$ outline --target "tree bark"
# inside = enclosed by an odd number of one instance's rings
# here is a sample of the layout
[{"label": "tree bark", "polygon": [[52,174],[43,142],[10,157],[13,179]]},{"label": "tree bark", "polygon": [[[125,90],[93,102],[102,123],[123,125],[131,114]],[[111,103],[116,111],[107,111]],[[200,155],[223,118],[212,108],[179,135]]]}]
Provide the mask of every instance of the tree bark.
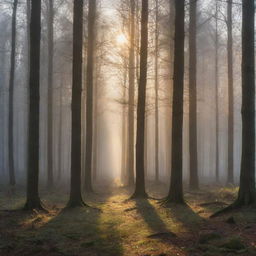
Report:
[{"label": "tree bark", "polygon": [[233,184],[234,182],[234,128],[234,102],[233,81],[233,39],[232,28],[233,24],[232,19],[232,0],[228,0],[227,3],[227,20],[228,40],[227,44],[228,62],[228,101],[229,99],[228,106],[228,159],[228,176],[227,183],[229,184]]},{"label": "tree bark", "polygon": [[155,2],[156,6],[155,21],[155,182],[159,183],[159,88],[158,90],[159,82],[159,67],[158,69],[159,61],[159,1],[157,0]]},{"label": "tree bark", "polygon": [[180,204],[184,203],[183,192],[183,166],[182,162],[183,158],[183,107],[184,85],[184,33],[185,35],[184,26],[185,11],[184,8],[184,0],[175,0],[175,8],[176,12],[175,23],[174,51],[174,67],[173,90],[173,102],[172,107],[173,114],[172,121],[172,157],[171,166],[172,170],[171,175],[171,179],[169,192],[167,198],[167,203],[176,203]]},{"label": "tree bark", "polygon": [[135,94],[135,0],[130,0],[130,38],[129,59],[129,95],[128,116],[128,153],[127,160],[128,168],[127,166],[128,174],[128,185],[130,186],[134,185],[134,151],[135,147],[134,142],[134,135],[135,131],[134,124],[134,116]]},{"label": "tree bark", "polygon": [[145,119],[146,97],[147,75],[147,71],[148,49],[148,0],[142,0],[141,35],[140,61],[140,75],[138,93],[138,97],[137,120],[137,127],[136,150],[136,178],[135,191],[132,198],[147,198],[145,187],[145,174],[144,165],[145,161],[144,157],[145,147],[144,149],[145,143]]},{"label": "tree bark", "polygon": [[242,87],[242,154],[241,167],[240,186],[238,198],[238,203],[241,205],[250,205],[256,203],[255,178],[255,69],[254,36],[255,20],[254,16],[255,7],[254,0],[243,0],[242,17]]},{"label": "tree bark", "polygon": [[70,197],[68,207],[77,207],[84,206],[84,204],[81,193],[81,129],[81,112],[82,90],[82,62],[83,40],[83,0],[74,0],[74,9],[73,34],[73,62],[72,85],[72,120],[71,143],[71,184]]},{"label": "tree bark", "polygon": [[13,135],[14,137],[13,130],[13,112],[14,104],[13,100],[14,94],[14,79],[15,73],[16,51],[16,28],[17,10],[18,0],[14,0],[13,5],[12,22],[11,49],[10,69],[9,86],[9,117],[8,122],[9,138],[8,142],[9,170],[9,184],[13,187],[16,183],[14,165],[14,146]]},{"label": "tree bark", "polygon": [[38,189],[39,177],[39,132],[40,98],[40,50],[41,28],[41,0],[36,1],[31,1],[31,11],[30,34],[30,68],[29,91],[29,104],[28,145],[28,165],[27,188],[27,198],[25,206],[25,210],[42,209],[41,201],[40,201]]},{"label": "tree bark", "polygon": [[93,139],[93,85],[94,81],[93,77],[94,73],[94,55],[95,33],[96,7],[96,0],[89,0],[88,25],[88,37],[87,60],[87,65],[86,88],[86,142],[85,173],[85,192],[89,193],[93,192],[92,179],[92,161]]},{"label": "tree bark", "polygon": [[190,166],[190,189],[194,190],[199,188],[198,165],[198,159],[197,126],[197,1],[194,0],[190,0],[190,13],[189,36],[189,144]]}]

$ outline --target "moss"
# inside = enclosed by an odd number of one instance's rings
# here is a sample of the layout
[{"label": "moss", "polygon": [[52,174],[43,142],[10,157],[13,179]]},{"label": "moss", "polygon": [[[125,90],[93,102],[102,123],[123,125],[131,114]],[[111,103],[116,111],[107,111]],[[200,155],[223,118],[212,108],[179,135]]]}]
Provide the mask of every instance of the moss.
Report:
[{"label": "moss", "polygon": [[246,247],[242,241],[240,237],[230,237],[232,238],[228,238],[227,241],[226,241],[220,246],[223,248],[228,249],[232,251],[238,251],[245,250],[246,248]]},{"label": "moss", "polygon": [[201,244],[205,244],[210,242],[211,241],[221,239],[222,237],[219,233],[213,232],[211,233],[201,234],[199,238],[199,243]]}]

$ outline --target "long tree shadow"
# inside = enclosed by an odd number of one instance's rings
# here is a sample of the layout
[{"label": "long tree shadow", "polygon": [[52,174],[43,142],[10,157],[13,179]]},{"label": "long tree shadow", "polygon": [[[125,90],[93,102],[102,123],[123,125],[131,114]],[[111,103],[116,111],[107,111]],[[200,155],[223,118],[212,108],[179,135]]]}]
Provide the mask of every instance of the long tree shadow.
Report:
[{"label": "long tree shadow", "polygon": [[[194,231],[199,228],[199,224],[203,223],[202,218],[197,215],[189,206],[173,206],[170,208],[163,209],[162,207],[159,211],[164,211],[164,218],[170,218],[171,224],[167,219],[165,223],[163,219],[159,214],[154,206],[147,200],[136,200],[136,206],[137,210],[153,233],[147,238],[153,239],[157,239],[165,244],[170,247],[174,249],[189,248],[193,248],[195,243],[198,238]],[[177,224],[184,227],[181,229],[177,228]]]},{"label": "long tree shadow", "polygon": [[139,200],[135,200],[137,211],[138,209],[138,212],[142,217],[146,223],[153,232],[162,233],[169,232],[167,225],[166,225],[158,214],[156,210],[148,200],[138,199]]},{"label": "long tree shadow", "polygon": [[174,220],[174,221],[179,223],[182,224],[185,229],[190,232],[197,232],[200,228],[201,225],[205,224],[206,220],[193,211],[193,210],[188,204],[180,205],[172,204],[174,205],[169,205],[166,209],[168,216]]},{"label": "long tree shadow", "polygon": [[[94,255],[110,256],[114,255],[119,256],[123,255],[123,251],[121,237],[117,229],[117,224],[115,219],[113,220],[110,212],[101,212],[92,208],[86,207],[79,208],[58,210],[54,209],[50,210],[48,214],[38,213],[34,213],[33,218],[26,214],[23,219],[26,221],[26,226],[22,227],[16,227],[18,232],[14,238],[15,247],[7,249],[12,252],[16,252],[19,251],[19,255],[45,255],[50,256],[67,255],[65,256]],[[88,204],[94,207],[104,208],[110,198],[111,194],[106,195],[96,196],[87,199]]]}]

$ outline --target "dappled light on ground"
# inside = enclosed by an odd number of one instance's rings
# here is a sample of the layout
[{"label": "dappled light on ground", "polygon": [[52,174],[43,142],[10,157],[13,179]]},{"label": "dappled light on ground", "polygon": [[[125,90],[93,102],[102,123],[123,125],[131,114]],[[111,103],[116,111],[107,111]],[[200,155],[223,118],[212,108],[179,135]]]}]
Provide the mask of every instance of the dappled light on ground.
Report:
[{"label": "dappled light on ground", "polygon": [[[236,189],[212,188],[209,193],[202,191],[186,194],[188,205],[178,206],[162,207],[158,200],[127,200],[131,194],[130,190],[115,187],[104,189],[104,194],[99,192],[86,198],[87,204],[93,206],[92,208],[85,207],[68,210],[63,208],[68,197],[64,194],[44,194],[43,199],[49,210],[47,214],[35,211],[31,213],[20,211],[7,211],[7,206],[13,209],[22,202],[24,198],[13,195],[12,200],[6,201],[2,192],[0,196],[1,205],[0,220],[0,234],[1,238],[0,247],[0,255],[22,255],[26,256],[48,255],[52,256],[65,255],[70,256],[77,255],[114,256],[123,255],[127,256],[162,255],[208,255],[214,246],[214,251],[223,251],[224,253],[212,255],[226,255],[224,251],[235,250],[222,248],[224,241],[227,247],[238,237],[242,230],[244,235],[239,241],[245,246],[246,252],[240,251],[241,255],[254,255],[246,248],[255,249],[255,232],[256,215],[254,210],[235,213],[233,217],[236,223],[232,224],[227,223],[228,215],[214,220],[209,220],[209,215],[216,210],[221,208],[221,204],[211,204],[204,206],[206,202],[218,202],[217,197],[228,203],[236,193]],[[221,237],[213,242],[209,237]],[[56,197],[63,203],[56,205]],[[203,241],[203,245],[198,242]]]}]

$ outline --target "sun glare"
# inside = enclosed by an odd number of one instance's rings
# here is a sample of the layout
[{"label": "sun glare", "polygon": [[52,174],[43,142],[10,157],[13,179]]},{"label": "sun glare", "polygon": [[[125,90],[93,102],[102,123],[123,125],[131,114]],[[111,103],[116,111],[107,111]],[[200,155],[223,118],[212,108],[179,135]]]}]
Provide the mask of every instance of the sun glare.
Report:
[{"label": "sun glare", "polygon": [[125,35],[123,34],[119,34],[116,39],[117,43],[117,44],[122,45],[126,44],[128,40],[127,39]]}]

